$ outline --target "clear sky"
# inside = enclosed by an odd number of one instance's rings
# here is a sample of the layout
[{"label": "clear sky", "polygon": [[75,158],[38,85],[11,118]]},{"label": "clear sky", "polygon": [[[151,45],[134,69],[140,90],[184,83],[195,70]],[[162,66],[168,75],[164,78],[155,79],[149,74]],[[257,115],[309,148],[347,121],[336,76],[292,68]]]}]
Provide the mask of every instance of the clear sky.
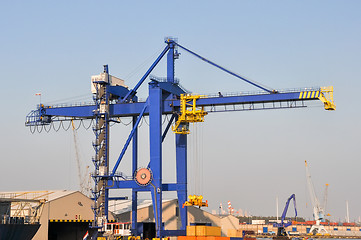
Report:
[{"label": "clear sky", "polygon": [[[310,219],[312,215],[306,184],[304,160],[308,160],[317,194],[321,200],[325,184],[329,183],[328,211],[332,221],[345,220],[347,199],[349,203],[351,220],[357,220],[361,214],[360,198],[361,166],[360,156],[361,116],[359,111],[361,82],[361,1],[342,1],[202,1],[1,1],[0,30],[0,61],[3,110],[1,120],[2,131],[0,143],[1,156],[1,191],[64,189],[78,189],[77,173],[72,132],[64,131],[32,134],[24,125],[25,117],[40,102],[35,93],[41,92],[43,103],[72,102],[90,100],[90,76],[101,73],[103,64],[108,64],[111,74],[126,80],[128,86],[133,87],[165,45],[163,41],[165,36],[177,37],[180,44],[234,71],[273,88],[280,89],[334,85],[337,111],[327,113],[319,102],[305,109],[220,113],[208,114],[205,122],[194,127],[190,137],[189,172],[200,174],[197,180],[190,178],[189,193],[199,190],[210,203],[210,210],[218,208],[220,201],[225,206],[230,199],[234,208],[256,215],[276,215],[276,196],[280,203],[280,213],[286,200],[292,193],[296,194],[300,215]],[[180,50],[181,54],[176,67],[176,74],[184,87],[196,93],[236,92],[258,90],[217,70]],[[129,132],[129,127],[120,124],[111,129],[111,163],[117,158]],[[78,132],[80,154],[84,166],[91,164],[93,132],[82,128]],[[174,180],[173,137],[170,133],[164,146],[165,164],[165,182]],[[141,128],[141,163],[147,164],[148,145],[147,128],[145,123]],[[165,65],[163,62],[153,73],[158,76],[165,76]],[[120,169],[129,173],[129,154]],[[139,93],[142,98],[146,98],[146,83]],[[112,194],[128,194],[123,192],[116,192]]]}]

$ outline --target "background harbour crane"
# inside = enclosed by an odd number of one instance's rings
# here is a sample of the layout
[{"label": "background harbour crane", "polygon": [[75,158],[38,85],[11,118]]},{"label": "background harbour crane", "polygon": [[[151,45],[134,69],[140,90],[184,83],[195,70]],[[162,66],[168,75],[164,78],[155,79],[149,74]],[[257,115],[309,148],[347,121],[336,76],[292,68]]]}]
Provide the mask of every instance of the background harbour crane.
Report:
[{"label": "background harbour crane", "polygon": [[295,221],[297,216],[296,201],[295,194],[292,194],[288,199],[286,202],[284,210],[281,217],[281,223],[274,223],[273,227],[277,227],[277,237],[288,237],[288,235],[286,231],[286,227],[292,225],[292,222],[285,222],[286,216],[290,202],[293,198],[294,207],[295,211]]},{"label": "background harbour crane", "polygon": [[[216,112],[300,108],[306,107],[307,101],[321,100],[326,110],[336,110],[333,100],[333,87],[325,87],[285,90],[270,89],[259,85],[201,56],[179,44],[174,38],[165,38],[166,45],[164,49],[133,89],[129,89],[122,80],[109,74],[108,66],[104,64],[104,72],[91,78],[94,103],[74,106],[49,106],[42,104],[28,114],[25,125],[31,127],[40,127],[53,124],[53,122],[89,119],[94,120],[93,130],[95,137],[93,144],[95,154],[92,160],[95,169],[92,176],[95,183],[92,193],[94,201],[94,217],[93,228],[102,232],[107,223],[108,215],[108,200],[113,199],[119,199],[123,197],[109,197],[109,191],[113,189],[132,189],[132,234],[139,235],[136,228],[137,220],[137,201],[139,192],[150,192],[152,197],[157,237],[185,235],[187,223],[187,207],[180,208],[181,228],[176,230],[164,230],[162,220],[162,207],[163,191],[176,191],[179,205],[187,202],[187,134],[189,134],[189,123],[204,121],[204,116],[208,113]],[[236,94],[196,95],[186,91],[175,77],[175,60],[179,58],[178,47],[208,63],[262,90],[258,93]],[[109,164],[109,140],[110,122],[117,123],[119,118],[132,117],[133,127],[112,170]],[[162,164],[162,144],[174,122],[175,143],[176,183],[163,183]],[[138,167],[138,130],[139,124],[144,116],[149,116],[149,146],[150,154],[148,166],[143,168]],[[162,78],[151,76],[148,83],[149,94],[145,101],[140,100],[137,95],[138,89],[165,55],[167,59],[167,78]],[[117,170],[120,164],[131,142],[132,142],[132,174],[128,175]],[[166,127],[162,129],[162,115],[170,115],[170,120]],[[98,231],[94,231],[94,237]]]},{"label": "background harbour crane", "polygon": [[[327,232],[325,228],[319,223],[324,222],[325,222],[325,205],[322,206],[319,201],[316,195],[313,184],[311,178],[311,176],[308,165],[306,160],[305,159],[306,176],[307,180],[307,184],[312,204],[313,210],[313,215],[316,222],[316,224],[311,227],[310,232],[311,233],[315,235],[316,234],[327,234]],[[328,203],[327,202],[327,192],[328,184],[326,184],[324,204]]]},{"label": "background harbour crane", "polygon": [[91,197],[91,176],[89,170],[89,165],[84,168],[81,162],[81,160],[78,142],[77,131],[77,130],[74,124],[74,121],[71,121],[72,127],[73,137],[75,156],[77,164],[78,178],[80,190],[83,194],[89,197]]},{"label": "background harbour crane", "polygon": [[325,216],[325,217],[328,216],[332,216],[326,211],[327,209],[328,193],[328,190],[329,184],[325,184],[325,187],[323,199],[323,205],[322,205],[324,210]]}]

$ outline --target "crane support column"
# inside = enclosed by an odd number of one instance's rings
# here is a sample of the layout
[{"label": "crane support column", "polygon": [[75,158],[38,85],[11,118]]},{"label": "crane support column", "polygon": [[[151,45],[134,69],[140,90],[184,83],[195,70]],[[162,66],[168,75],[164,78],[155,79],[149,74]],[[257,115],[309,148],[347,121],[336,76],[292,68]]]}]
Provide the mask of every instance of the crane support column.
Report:
[{"label": "crane support column", "polygon": [[154,213],[155,217],[156,231],[157,238],[162,238],[162,172],[162,110],[162,90],[159,86],[159,83],[156,81],[151,81],[149,84],[149,119],[150,151],[150,163],[149,165],[152,171],[153,177],[151,184],[154,188],[152,192],[153,206]]},{"label": "crane support column", "polygon": [[170,82],[174,83],[175,79],[175,59],[178,59],[179,55],[179,54],[176,49],[176,45],[175,40],[169,38],[165,41],[167,42],[169,46],[169,50],[167,56],[167,81]]},{"label": "crane support column", "polygon": [[187,145],[187,135],[185,134],[175,134],[176,142],[176,160],[177,182],[177,188],[178,204],[182,226],[181,226],[180,230],[186,230],[187,222],[187,206],[183,207],[180,206],[187,201]]},{"label": "crane support column", "polygon": [[[132,234],[136,236],[138,236],[137,227],[137,208],[138,196],[138,192],[134,189],[132,189]],[[138,168],[138,130],[136,129],[133,136],[132,147],[132,156],[132,168],[133,174]],[[136,124],[137,118],[137,116],[133,116],[133,129]]]},{"label": "crane support column", "polygon": [[108,195],[109,191],[106,187],[109,170],[109,98],[108,87],[109,81],[108,66],[104,65],[104,72],[106,75],[105,79],[94,82],[96,90],[96,93],[94,97],[96,108],[94,112],[95,120],[95,126],[93,130],[95,134],[96,139],[93,145],[95,152],[95,157],[92,159],[95,166],[95,173],[92,175],[95,182],[95,186],[93,190],[93,195],[95,203],[93,208],[95,220],[92,227],[103,227],[108,218]]}]

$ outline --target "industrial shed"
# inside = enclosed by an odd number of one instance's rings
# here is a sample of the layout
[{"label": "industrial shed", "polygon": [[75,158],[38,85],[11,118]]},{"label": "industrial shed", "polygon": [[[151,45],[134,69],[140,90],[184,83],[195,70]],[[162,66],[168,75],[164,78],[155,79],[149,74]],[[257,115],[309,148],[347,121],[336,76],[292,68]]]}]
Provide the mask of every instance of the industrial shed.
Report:
[{"label": "industrial shed", "polygon": [[[190,206],[188,209],[188,224],[197,223],[211,224],[212,226],[216,226],[221,227],[223,236],[227,236],[229,229],[238,229],[239,225],[237,218],[233,216],[227,217],[221,217],[210,213],[204,210],[197,207]],[[174,199],[172,200],[164,200],[162,205],[163,209],[163,216],[164,230],[175,230],[180,228],[181,224],[179,213],[178,199]],[[120,201],[114,202],[109,204],[109,209],[113,211],[118,222],[131,222],[131,200],[126,200],[124,201]],[[143,200],[138,203],[138,209],[137,213],[138,217],[138,222],[154,222],[154,218],[152,202],[151,200]]]},{"label": "industrial shed", "polygon": [[[94,214],[91,208],[94,202],[89,198],[78,191],[68,191],[64,190],[62,191],[48,191],[48,198],[44,206],[40,219],[41,226],[33,240],[59,240],[78,239],[82,239],[87,230],[89,225],[94,219]],[[109,220],[114,220],[113,216],[109,211]]]},{"label": "industrial shed", "polygon": [[[77,191],[56,190],[54,191],[44,191],[22,192],[15,192],[11,193],[14,198],[33,199],[44,199],[45,203],[41,211],[40,222],[41,225],[33,240],[58,240],[81,239],[85,234],[89,225],[94,220],[94,215],[91,207],[94,201]],[[113,216],[109,211],[109,220],[114,220]]]}]

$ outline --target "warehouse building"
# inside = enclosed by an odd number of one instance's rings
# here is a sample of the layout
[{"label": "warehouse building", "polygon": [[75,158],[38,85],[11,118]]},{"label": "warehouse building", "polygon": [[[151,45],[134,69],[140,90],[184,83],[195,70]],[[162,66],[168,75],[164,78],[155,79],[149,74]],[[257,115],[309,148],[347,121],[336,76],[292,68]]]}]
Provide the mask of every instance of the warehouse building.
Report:
[{"label": "warehouse building", "polygon": [[[77,191],[56,190],[56,191],[19,192],[7,193],[5,194],[10,194],[13,198],[32,199],[41,199],[45,202],[42,206],[40,221],[41,226],[32,240],[59,240],[82,239],[94,218],[94,214],[91,207],[94,201]],[[114,220],[113,216],[109,211],[109,219]],[[6,193],[0,193],[1,195]]]},{"label": "warehouse building", "polygon": [[[238,229],[239,225],[239,220],[235,217],[230,215],[221,217],[210,213],[200,208],[191,206],[188,209],[188,224],[205,224],[213,226],[221,227],[222,236],[226,236],[231,229],[234,230]],[[163,220],[165,230],[173,230],[180,229],[181,223],[179,212],[179,207],[177,198],[170,200],[163,200]],[[109,203],[109,209],[112,210],[118,222],[131,222],[131,200],[124,200],[120,201]],[[140,222],[154,222],[154,218],[152,202],[151,200],[142,200],[138,202],[137,221]]]}]

